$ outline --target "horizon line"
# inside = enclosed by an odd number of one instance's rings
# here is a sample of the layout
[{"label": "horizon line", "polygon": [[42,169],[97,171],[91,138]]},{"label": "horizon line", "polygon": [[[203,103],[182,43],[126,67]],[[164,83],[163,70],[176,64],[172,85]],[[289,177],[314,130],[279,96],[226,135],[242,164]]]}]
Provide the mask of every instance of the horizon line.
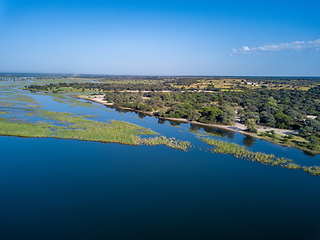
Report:
[{"label": "horizon line", "polygon": [[160,75],[146,74],[110,74],[90,73],[52,73],[46,72],[48,73],[40,72],[0,72],[0,76],[2,74],[26,74],[33,75],[31,74],[48,75],[86,75],[107,76],[112,76],[133,77],[271,77],[275,78],[286,77],[295,78],[293,77],[306,78],[320,78],[320,76],[310,75],[311,76],[295,75],[200,75],[194,74],[196,75],[188,74],[180,74],[166,75],[158,74]]}]

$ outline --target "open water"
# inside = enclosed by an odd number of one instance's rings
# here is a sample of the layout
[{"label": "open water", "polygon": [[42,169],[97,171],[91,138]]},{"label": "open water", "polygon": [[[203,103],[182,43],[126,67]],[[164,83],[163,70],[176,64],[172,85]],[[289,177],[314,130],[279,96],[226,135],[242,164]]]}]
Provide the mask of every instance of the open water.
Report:
[{"label": "open water", "polygon": [[[320,177],[311,175],[304,172],[273,167],[238,159],[228,155],[214,154],[207,150],[209,146],[199,140],[189,129],[195,127],[188,124],[162,123],[155,118],[142,116],[134,113],[121,113],[96,104],[91,108],[78,106],[74,107],[53,101],[49,96],[36,95],[32,96],[47,110],[97,115],[94,119],[104,121],[113,119],[126,121],[150,128],[168,137],[191,141],[194,147],[187,152],[162,146],[138,146],[69,140],[9,137],[0,137],[0,240],[90,239],[250,239],[312,240],[320,238]],[[216,139],[249,146],[249,150],[272,153],[277,156],[290,158],[305,165],[320,165],[320,156],[311,157],[296,149],[287,148],[256,139],[249,139],[241,134],[216,130],[222,135]]]}]

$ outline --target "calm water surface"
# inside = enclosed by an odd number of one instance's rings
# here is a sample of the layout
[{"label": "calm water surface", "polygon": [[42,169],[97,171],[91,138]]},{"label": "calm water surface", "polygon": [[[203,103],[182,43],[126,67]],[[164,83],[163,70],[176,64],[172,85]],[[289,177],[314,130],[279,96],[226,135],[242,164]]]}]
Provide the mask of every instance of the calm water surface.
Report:
[{"label": "calm water surface", "polygon": [[[160,124],[156,118],[146,117],[142,119],[135,113],[121,113],[96,104],[97,108],[73,107],[53,101],[50,96],[34,96],[49,111],[64,111],[97,115],[95,119],[101,121],[113,119],[126,121],[150,128],[166,136],[191,141],[194,147],[190,151],[185,152],[161,146],[131,146],[70,140],[0,137],[1,154],[0,165],[0,239],[133,239],[293,239],[320,239],[320,177],[310,175],[302,171],[296,171],[262,165],[243,160],[236,160],[233,156],[215,154],[205,151],[208,146],[201,142],[188,130],[193,127],[186,123],[174,127],[167,122]],[[214,138],[249,146],[252,151],[260,151],[290,158],[307,165],[319,164],[320,156],[310,157],[295,149],[286,148],[263,141],[245,138],[242,134],[219,131],[222,136]]]}]

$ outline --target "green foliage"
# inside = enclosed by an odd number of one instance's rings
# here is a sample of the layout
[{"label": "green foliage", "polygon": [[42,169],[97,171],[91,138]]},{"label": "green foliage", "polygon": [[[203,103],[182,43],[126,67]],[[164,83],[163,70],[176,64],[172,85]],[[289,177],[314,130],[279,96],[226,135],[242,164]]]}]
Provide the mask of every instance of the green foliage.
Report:
[{"label": "green foliage", "polygon": [[201,116],[199,120],[200,122],[207,123],[216,123],[218,121],[218,117],[223,113],[222,110],[221,110],[216,107],[204,107],[202,108],[201,108],[199,112],[200,112]]},{"label": "green foliage", "polygon": [[312,166],[308,167],[304,166],[302,168],[304,171],[309,173],[313,175],[320,175],[320,167],[318,166]]},{"label": "green foliage", "polygon": [[289,134],[288,137],[290,139],[294,139],[294,135],[293,134]]},{"label": "green foliage", "polygon": [[245,125],[247,129],[246,129],[248,132],[257,133],[257,126],[255,120],[256,119],[249,119],[245,121]]},{"label": "green foliage", "polygon": [[266,105],[269,106],[277,107],[277,102],[273,97],[269,97],[267,100],[267,101]]},{"label": "green foliage", "polygon": [[165,145],[171,148],[182,150],[187,150],[191,142],[176,140],[174,138],[158,137],[141,139],[139,135],[156,135],[157,133],[149,129],[144,128],[137,125],[125,122],[112,120],[108,123],[99,122],[85,119],[81,116],[76,116],[69,113],[58,112],[54,112],[43,110],[39,110],[36,116],[49,120],[55,120],[59,125],[55,125],[42,121],[38,121],[37,124],[14,121],[14,120],[10,122],[7,118],[0,118],[0,135],[18,136],[27,137],[47,137],[69,139],[74,139],[90,141],[109,142],[120,143],[134,145],[144,144],[149,145]]},{"label": "green foliage", "polygon": [[274,118],[274,114],[273,116],[270,112],[264,111],[262,112],[261,113],[260,122],[266,124],[268,126],[274,127],[276,123],[276,119]]},{"label": "green foliage", "polygon": [[191,111],[189,119],[192,121],[196,121],[201,117],[201,113],[197,110],[196,109]]},{"label": "green foliage", "polygon": [[219,122],[226,125],[231,124],[233,124],[235,122],[236,114],[234,108],[233,108],[230,106],[222,106],[222,111],[223,111],[218,117]]},{"label": "green foliage", "polygon": [[243,115],[242,114],[240,119],[242,123],[244,123],[249,119],[254,119],[255,123],[259,122],[260,121],[259,114],[255,112],[247,111],[247,113],[246,111]]},{"label": "green foliage", "polygon": [[[58,84],[50,84],[46,86],[41,86],[33,85],[28,87],[29,90],[43,90],[44,88],[53,89],[84,88],[88,90],[105,91],[105,95],[104,100],[110,103],[113,103],[115,108],[131,108],[129,109],[145,112],[153,112],[157,116],[175,118],[183,118],[190,119],[194,121],[198,120],[205,123],[215,123],[219,122],[225,124],[232,124],[235,119],[234,107],[229,106],[222,110],[218,108],[212,103],[215,99],[215,96],[208,92],[192,92],[188,91],[182,92],[173,91],[165,92],[161,92],[169,88],[169,85],[156,86],[157,90],[162,90],[157,92],[153,91],[155,86],[150,85],[128,85],[119,83],[115,84],[103,83],[99,84],[93,83],[60,83]],[[56,99],[56,101],[64,102],[66,99]],[[144,91],[134,92],[139,87],[139,89]],[[164,113],[160,111],[165,109]],[[153,90],[149,91],[151,87]]]},{"label": "green foliage", "polygon": [[0,123],[0,134],[5,135],[31,137],[48,137],[72,139],[107,142],[115,142],[135,145],[139,143],[140,137],[137,135],[153,134],[154,132],[136,125],[128,123],[116,121],[112,121],[109,123],[104,123],[85,119],[81,116],[74,116],[68,113],[61,113],[46,111],[43,110],[38,112],[38,117],[42,117],[46,119],[56,120],[59,125],[48,124],[50,123],[38,122],[37,124],[20,122],[10,122],[6,119],[3,119]]},{"label": "green foliage", "polygon": [[320,132],[320,122],[318,120],[314,119],[307,119],[303,124],[299,131],[300,136],[307,137],[310,135],[314,135]]},{"label": "green foliage", "polygon": [[162,109],[160,109],[157,114],[156,116],[163,117],[165,116],[165,111]]},{"label": "green foliage", "polygon": [[157,137],[145,139],[140,139],[140,143],[147,145],[165,145],[171,148],[177,149],[185,151],[191,146],[191,143],[187,141],[176,140],[175,138],[167,138],[164,136],[160,136],[162,137]]},{"label": "green foliage", "polygon": [[284,158],[278,158],[271,154],[267,154],[259,152],[253,152],[242,146],[233,143],[229,143],[221,141],[217,141],[209,138],[201,138],[202,141],[210,145],[216,146],[212,152],[214,153],[227,154],[231,154],[237,158],[244,159],[254,162],[258,162],[265,165],[278,166],[289,169],[296,170],[300,169],[313,175],[320,175],[320,167],[318,166],[309,167],[301,166],[290,159]]},{"label": "green foliage", "polygon": [[[320,116],[320,78],[289,78],[257,77],[233,78],[233,83],[228,79],[220,77],[131,77],[103,76],[96,82],[83,79],[76,81],[62,82],[52,80],[47,84],[43,81],[39,81],[39,84],[25,87],[30,91],[63,92],[78,92],[83,91],[96,93],[104,92],[106,100],[118,108],[127,108],[143,112],[153,113],[157,116],[176,118],[183,118],[204,123],[218,123],[231,125],[235,119],[234,109],[238,109],[242,124],[253,118],[256,123],[276,128],[299,130],[300,137],[307,138],[314,135],[319,139],[320,132],[319,121],[315,119],[307,119],[307,115]],[[306,143],[298,143],[302,146],[314,150],[318,150],[318,144],[315,138],[309,138]],[[248,86],[240,82],[257,82],[260,87]],[[268,134],[268,137],[277,138],[276,134]]]},{"label": "green foliage", "polygon": [[279,112],[274,115],[276,122],[276,127],[281,128],[287,128],[287,126],[290,126],[292,121],[292,118],[281,112]]},{"label": "green foliage", "polygon": [[319,148],[320,143],[320,139],[317,137],[313,135],[311,135],[307,137],[308,142],[309,140],[309,145],[307,147],[312,150],[315,150]]}]

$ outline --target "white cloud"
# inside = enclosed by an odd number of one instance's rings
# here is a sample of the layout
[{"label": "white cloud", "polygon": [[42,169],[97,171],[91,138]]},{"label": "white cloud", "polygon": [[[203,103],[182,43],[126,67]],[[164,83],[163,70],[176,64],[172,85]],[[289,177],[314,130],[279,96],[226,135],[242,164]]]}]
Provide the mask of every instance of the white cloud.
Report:
[{"label": "white cloud", "polygon": [[243,46],[242,49],[244,51],[249,51],[250,50],[249,47],[245,46]]},{"label": "white cloud", "polygon": [[233,49],[232,53],[236,53],[247,54],[252,53],[271,52],[275,52],[293,50],[305,50],[310,49],[318,51],[320,51],[320,39],[316,39],[318,40],[310,41],[296,41],[289,43],[269,44],[264,45],[264,46],[248,48],[246,45],[239,49]]}]

